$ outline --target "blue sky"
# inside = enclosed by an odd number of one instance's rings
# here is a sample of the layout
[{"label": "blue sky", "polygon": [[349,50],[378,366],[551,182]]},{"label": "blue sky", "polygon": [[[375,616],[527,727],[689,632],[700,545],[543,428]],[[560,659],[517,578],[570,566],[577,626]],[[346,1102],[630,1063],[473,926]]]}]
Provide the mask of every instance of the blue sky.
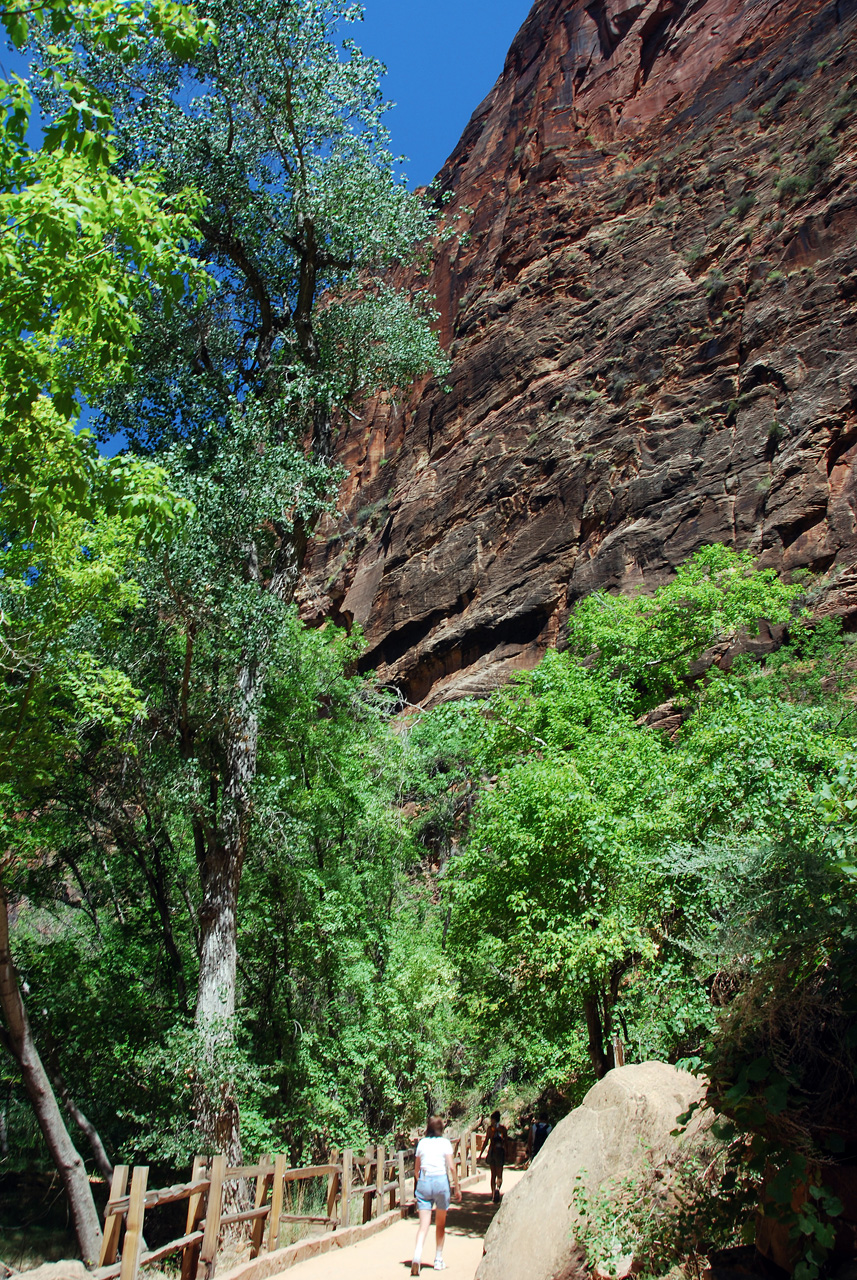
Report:
[{"label": "blue sky", "polygon": [[365,0],[365,20],[349,30],[356,42],[366,52],[383,60],[389,71],[382,85],[387,96],[397,104],[387,117],[395,151],[410,157],[406,169],[411,186],[430,183],[454,148],[472,113],[500,75],[510,43],[529,12],[531,0]]},{"label": "blue sky", "polygon": [[[529,12],[531,0],[365,0],[365,21],[348,29],[348,33],[362,49],[384,62],[389,71],[382,84],[387,97],[396,103],[385,121],[391,132],[394,151],[409,158],[406,170],[411,187],[430,183],[453,150],[470,117],[501,72],[510,43]],[[0,74],[11,71],[26,75],[26,60],[0,43]],[[38,146],[38,130],[32,140]]]}]

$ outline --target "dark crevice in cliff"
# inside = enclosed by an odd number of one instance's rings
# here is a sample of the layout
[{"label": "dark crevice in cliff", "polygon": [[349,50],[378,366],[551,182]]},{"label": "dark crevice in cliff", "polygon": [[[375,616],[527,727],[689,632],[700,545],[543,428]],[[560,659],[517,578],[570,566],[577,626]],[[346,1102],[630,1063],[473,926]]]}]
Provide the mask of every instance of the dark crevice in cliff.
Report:
[{"label": "dark crevice in cliff", "polygon": [[857,441],[857,425],[844,432],[830,447],[827,456],[827,472],[829,476],[841,457],[852,448]]},{"label": "dark crevice in cliff", "polygon": [[[673,33],[677,21],[684,13],[690,0],[672,0],[663,16],[655,15],[651,25],[642,31],[642,44],[640,56],[641,76],[643,85],[647,82],[658,57],[665,49]],[[699,8],[700,4],[698,0],[693,9]]]},{"label": "dark crevice in cliff", "polygon": [[815,528],[824,522],[827,514],[826,509],[811,512],[801,519],[778,527],[779,535],[784,548],[788,548],[803,534]]},{"label": "dark crevice in cliff", "polygon": [[408,673],[402,684],[403,690],[410,701],[417,702],[424,700],[438,680],[466,669],[486,656],[505,646],[525,647],[534,644],[543,633],[552,612],[552,606],[544,605],[531,611],[475,627],[447,644],[442,644],[420,659]]}]

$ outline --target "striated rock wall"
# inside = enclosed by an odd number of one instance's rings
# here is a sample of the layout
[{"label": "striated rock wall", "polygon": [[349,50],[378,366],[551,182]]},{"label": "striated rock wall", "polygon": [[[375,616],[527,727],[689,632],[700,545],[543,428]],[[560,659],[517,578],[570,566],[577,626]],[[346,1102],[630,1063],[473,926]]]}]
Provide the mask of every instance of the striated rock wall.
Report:
[{"label": "striated rock wall", "polygon": [[448,393],[433,383],[418,388],[405,407],[375,406],[343,428],[338,452],[351,473],[342,493],[342,517],[326,522],[310,555],[303,616],[357,620],[368,638],[366,664],[416,702],[485,691],[559,641],[573,602],[594,588],[652,588],[696,548],[714,540],[750,548],[777,568],[834,571],[824,609],[857,612],[855,457],[857,453],[857,0],[536,0],[493,91],[477,110],[439,179],[471,235],[466,244],[444,248],[427,286],[437,295],[443,336],[454,361]]}]

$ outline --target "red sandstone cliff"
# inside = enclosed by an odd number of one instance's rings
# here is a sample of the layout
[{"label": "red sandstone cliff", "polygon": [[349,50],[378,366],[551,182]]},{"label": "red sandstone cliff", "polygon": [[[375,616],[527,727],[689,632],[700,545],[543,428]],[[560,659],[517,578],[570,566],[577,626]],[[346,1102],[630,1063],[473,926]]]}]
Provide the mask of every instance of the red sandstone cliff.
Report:
[{"label": "red sandstone cliff", "polygon": [[342,494],[342,519],[327,522],[310,557],[304,616],[356,618],[366,632],[369,665],[416,701],[484,690],[561,638],[570,605],[592,588],[653,586],[699,545],[718,540],[755,550],[766,564],[834,572],[826,608],[857,611],[857,495],[853,465],[857,452],[857,190],[857,0],[538,0],[512,46],[498,84],[476,112],[440,177],[471,232],[467,246],[443,250],[431,279],[454,366],[447,395],[434,384],[421,388],[404,411],[384,407],[345,428],[339,451],[351,474]]}]

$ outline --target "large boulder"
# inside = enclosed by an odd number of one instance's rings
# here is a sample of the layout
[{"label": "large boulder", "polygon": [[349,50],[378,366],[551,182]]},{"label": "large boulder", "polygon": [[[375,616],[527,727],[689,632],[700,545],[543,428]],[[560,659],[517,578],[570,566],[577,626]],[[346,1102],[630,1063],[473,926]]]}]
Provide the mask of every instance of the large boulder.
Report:
[{"label": "large boulder", "polygon": [[581,1254],[572,1234],[578,1216],[573,1201],[578,1175],[590,1191],[608,1179],[621,1178],[641,1165],[648,1151],[668,1152],[676,1143],[671,1135],[678,1117],[703,1096],[704,1085],[699,1079],[668,1064],[652,1061],[612,1070],[588,1092],[582,1104],[556,1126],[525,1176],[508,1192],[485,1237],[485,1254],[477,1272],[477,1280],[567,1280],[581,1272]]}]

